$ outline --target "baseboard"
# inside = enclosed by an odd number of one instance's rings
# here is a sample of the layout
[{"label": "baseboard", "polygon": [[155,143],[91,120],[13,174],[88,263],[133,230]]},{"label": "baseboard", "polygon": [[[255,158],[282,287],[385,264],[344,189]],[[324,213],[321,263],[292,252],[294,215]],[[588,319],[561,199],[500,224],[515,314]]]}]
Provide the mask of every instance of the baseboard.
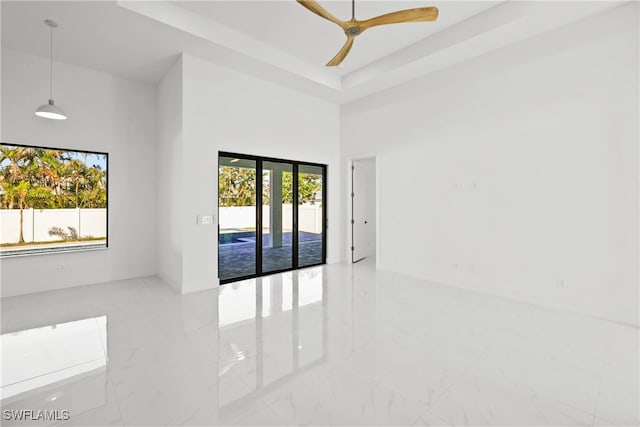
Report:
[{"label": "baseboard", "polygon": [[640,322],[630,322],[623,318],[613,318],[608,316],[604,316],[599,313],[573,305],[551,300],[542,296],[514,290],[510,288],[478,282],[452,281],[435,276],[425,276],[402,273],[377,265],[377,269],[403,275],[410,277],[445,286],[453,287],[496,297],[528,304],[548,309],[565,312],[597,319],[618,324],[623,326],[640,329]]}]

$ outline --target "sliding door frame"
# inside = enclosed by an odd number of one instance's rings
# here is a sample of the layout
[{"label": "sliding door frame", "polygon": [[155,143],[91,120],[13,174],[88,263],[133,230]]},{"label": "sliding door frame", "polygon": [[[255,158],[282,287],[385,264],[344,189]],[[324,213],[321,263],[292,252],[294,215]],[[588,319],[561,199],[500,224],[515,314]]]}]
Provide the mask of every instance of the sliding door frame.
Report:
[{"label": "sliding door frame", "polygon": [[[327,242],[327,165],[317,163],[235,153],[219,151],[218,156],[218,167],[220,157],[228,157],[254,161],[256,165],[256,240],[255,273],[248,275],[225,279],[220,279],[220,284],[224,284],[273,274],[326,264]],[[263,224],[262,206],[263,200],[263,162],[287,163],[292,165],[292,261],[291,268],[263,272],[262,266]],[[298,254],[299,248],[299,208],[298,203],[299,165],[318,167],[322,169],[322,231],[321,262],[300,267]],[[220,257],[218,249],[218,277],[220,269]],[[216,202],[218,206],[218,219],[220,218],[219,211],[219,194]],[[220,235],[219,222],[218,222],[218,247]]]}]

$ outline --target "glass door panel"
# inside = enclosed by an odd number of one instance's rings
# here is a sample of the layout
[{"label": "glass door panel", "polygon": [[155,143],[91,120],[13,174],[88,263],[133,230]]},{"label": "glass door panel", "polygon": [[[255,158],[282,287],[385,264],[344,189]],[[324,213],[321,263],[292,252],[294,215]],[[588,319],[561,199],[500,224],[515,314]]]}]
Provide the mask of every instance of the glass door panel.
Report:
[{"label": "glass door panel", "polygon": [[272,158],[219,152],[218,201],[218,274],[221,284],[243,279],[325,263],[326,254],[326,180],[326,166]]},{"label": "glass door panel", "polygon": [[224,280],[249,276],[256,274],[256,160],[219,156],[219,163],[218,203],[219,209],[219,253],[218,262],[220,279]]},{"label": "glass door panel", "polygon": [[263,161],[262,166],[262,273],[291,269],[293,265],[292,237],[293,223],[292,201],[293,175],[293,164],[282,162]]},{"label": "glass door panel", "polygon": [[300,267],[324,263],[324,214],[323,204],[324,168],[319,166],[313,166],[301,164],[298,167],[298,207],[298,267]]}]

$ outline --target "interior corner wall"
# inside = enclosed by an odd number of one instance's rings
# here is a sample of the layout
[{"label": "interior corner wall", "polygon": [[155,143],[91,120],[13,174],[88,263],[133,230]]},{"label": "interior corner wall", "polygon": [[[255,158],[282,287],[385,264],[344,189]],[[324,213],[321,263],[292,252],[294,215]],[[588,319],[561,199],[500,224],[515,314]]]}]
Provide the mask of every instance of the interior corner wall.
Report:
[{"label": "interior corner wall", "polygon": [[157,167],[162,172],[158,173],[157,186],[157,202],[158,276],[173,287],[177,292],[182,292],[183,250],[183,239],[181,226],[182,222],[184,201],[182,187],[184,182],[183,177],[183,161],[182,126],[183,122],[182,107],[183,90],[182,59],[181,56],[163,78],[158,87],[158,140]]},{"label": "interior corner wall", "polygon": [[2,114],[1,118],[3,142],[105,152],[109,152],[108,179],[109,192],[108,208],[109,248],[104,250],[24,256],[0,259],[2,297],[156,274],[156,139],[156,91],[154,86],[134,82],[95,71],[59,62],[55,62],[55,100],[70,117],[64,121],[47,120],[34,116],[35,108],[47,101],[49,90],[49,59],[29,55],[2,48]]},{"label": "interior corner wall", "polygon": [[[183,186],[184,214],[182,225],[184,233],[183,262],[183,292],[209,288],[218,284],[217,252],[217,191],[218,151],[224,151],[327,164],[329,199],[327,203],[328,214],[327,259],[329,263],[339,261],[342,235],[339,218],[340,195],[339,146],[339,109],[338,105],[311,97],[262,80],[227,69],[189,55],[183,55]],[[198,215],[212,215],[216,217],[214,225],[199,225],[195,222]]]},{"label": "interior corner wall", "polygon": [[380,268],[493,294],[534,302],[638,326],[638,223],[639,179],[638,156],[639,127],[638,4],[634,3],[513,45],[342,107],[341,117],[342,160],[346,163],[348,159],[376,155],[379,163]]}]

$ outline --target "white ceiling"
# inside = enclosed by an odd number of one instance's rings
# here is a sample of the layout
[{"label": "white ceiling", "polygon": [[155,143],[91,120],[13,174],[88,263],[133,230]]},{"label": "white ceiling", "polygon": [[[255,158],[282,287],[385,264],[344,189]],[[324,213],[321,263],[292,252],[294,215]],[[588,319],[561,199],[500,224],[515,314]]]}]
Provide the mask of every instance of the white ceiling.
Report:
[{"label": "white ceiling", "polygon": [[[335,55],[347,39],[342,29],[336,25],[306,10],[295,1],[185,1],[173,2],[181,7],[242,32],[255,39],[260,40],[278,49],[292,54],[315,65],[323,65]],[[437,21],[433,23],[409,23],[401,25],[380,26],[358,38],[342,67],[336,70],[338,74],[345,75],[393,52],[418,41],[500,3],[499,1],[466,1],[434,2],[427,0],[401,1],[386,1],[356,0],[356,19],[364,19],[399,10],[423,6],[436,6],[442,11]],[[337,1],[322,2],[326,9],[340,19],[348,20],[351,16],[351,1]]]},{"label": "white ceiling", "polygon": [[[348,102],[434,71],[583,18],[620,4],[615,2],[437,1],[356,0],[356,18],[363,19],[401,9],[422,6],[437,6],[441,14],[436,22],[399,24],[374,28],[358,37],[342,68],[328,68],[323,65],[337,52],[346,38],[338,26],[315,15],[292,0],[226,1],[2,1],[2,46],[40,56],[48,56],[48,28],[43,23],[44,19],[54,19],[61,25],[54,33],[55,59],[138,80],[157,83],[182,51],[224,66],[336,102]],[[352,13],[350,1],[322,1],[325,7],[338,17],[348,19]]]}]

